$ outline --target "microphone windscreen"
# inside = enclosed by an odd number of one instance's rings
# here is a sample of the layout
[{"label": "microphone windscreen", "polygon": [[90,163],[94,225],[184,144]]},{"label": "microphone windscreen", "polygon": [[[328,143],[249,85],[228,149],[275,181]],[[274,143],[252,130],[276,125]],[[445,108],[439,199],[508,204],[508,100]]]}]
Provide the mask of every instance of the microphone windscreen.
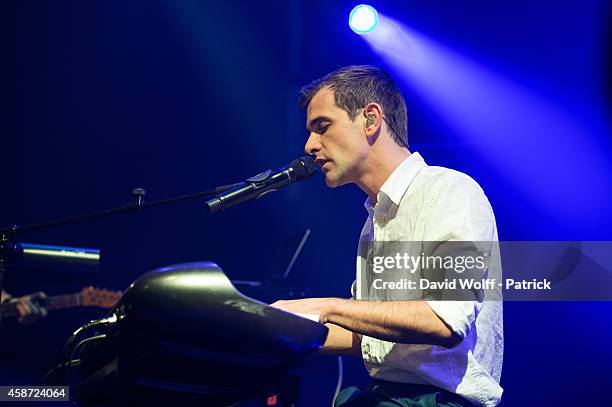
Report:
[{"label": "microphone windscreen", "polygon": [[304,156],[292,161],[289,166],[295,171],[296,177],[296,181],[304,180],[312,176],[317,170],[317,166],[314,159],[310,156]]}]

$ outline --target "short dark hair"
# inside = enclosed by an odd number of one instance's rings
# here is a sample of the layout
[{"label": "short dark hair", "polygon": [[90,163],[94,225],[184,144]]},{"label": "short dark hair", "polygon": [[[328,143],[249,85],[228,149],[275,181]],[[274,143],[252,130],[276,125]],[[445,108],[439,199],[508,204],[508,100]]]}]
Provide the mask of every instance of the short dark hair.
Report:
[{"label": "short dark hair", "polygon": [[372,102],[380,104],[383,108],[385,120],[391,131],[391,136],[398,145],[408,148],[407,131],[407,110],[405,101],[396,83],[386,72],[379,68],[367,65],[351,65],[339,69],[311,82],[300,90],[299,102],[301,107],[306,108],[316,93],[326,86],[333,90],[336,105],[346,111],[353,122],[359,111]]}]

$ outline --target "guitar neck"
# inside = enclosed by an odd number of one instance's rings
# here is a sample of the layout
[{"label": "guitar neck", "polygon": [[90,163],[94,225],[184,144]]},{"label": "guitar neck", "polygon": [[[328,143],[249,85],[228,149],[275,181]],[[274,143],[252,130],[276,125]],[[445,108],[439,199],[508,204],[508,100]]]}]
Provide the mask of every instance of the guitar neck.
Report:
[{"label": "guitar neck", "polygon": [[67,294],[47,297],[47,298],[44,302],[45,307],[50,310],[54,310],[67,308],[74,307],[78,307],[83,305],[80,293],[73,293],[71,294]]}]

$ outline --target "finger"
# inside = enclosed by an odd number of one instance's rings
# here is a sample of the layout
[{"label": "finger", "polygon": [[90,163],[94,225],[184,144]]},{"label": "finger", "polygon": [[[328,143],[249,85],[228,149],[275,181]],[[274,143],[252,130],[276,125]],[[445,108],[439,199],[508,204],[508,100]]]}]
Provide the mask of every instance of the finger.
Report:
[{"label": "finger", "polygon": [[35,303],[32,303],[31,306],[31,314],[34,315],[42,315],[43,311],[42,312],[43,308],[42,307]]},{"label": "finger", "polygon": [[42,292],[38,292],[25,297],[29,302],[37,304],[39,301],[43,301],[46,297],[45,293]]},{"label": "finger", "polygon": [[30,305],[32,314],[34,314],[38,317],[42,317],[46,316],[47,312],[47,310],[45,306],[39,302],[37,301],[33,301],[28,305]]},{"label": "finger", "polygon": [[16,305],[16,307],[19,317],[21,317],[27,314],[27,309],[21,301],[17,301],[15,307]]},{"label": "finger", "polygon": [[17,304],[17,308],[21,316],[25,316],[31,314],[32,312],[32,307],[30,302],[21,300]]}]

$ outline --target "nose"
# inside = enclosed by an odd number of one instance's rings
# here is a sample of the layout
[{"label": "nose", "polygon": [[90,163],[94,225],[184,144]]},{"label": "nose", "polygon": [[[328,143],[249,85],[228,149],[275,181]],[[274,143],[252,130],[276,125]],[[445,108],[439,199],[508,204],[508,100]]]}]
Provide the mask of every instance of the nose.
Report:
[{"label": "nose", "polygon": [[316,133],[312,132],[311,132],[309,137],[305,145],[304,149],[305,153],[311,155],[315,155],[321,148],[320,142],[320,138]]}]

